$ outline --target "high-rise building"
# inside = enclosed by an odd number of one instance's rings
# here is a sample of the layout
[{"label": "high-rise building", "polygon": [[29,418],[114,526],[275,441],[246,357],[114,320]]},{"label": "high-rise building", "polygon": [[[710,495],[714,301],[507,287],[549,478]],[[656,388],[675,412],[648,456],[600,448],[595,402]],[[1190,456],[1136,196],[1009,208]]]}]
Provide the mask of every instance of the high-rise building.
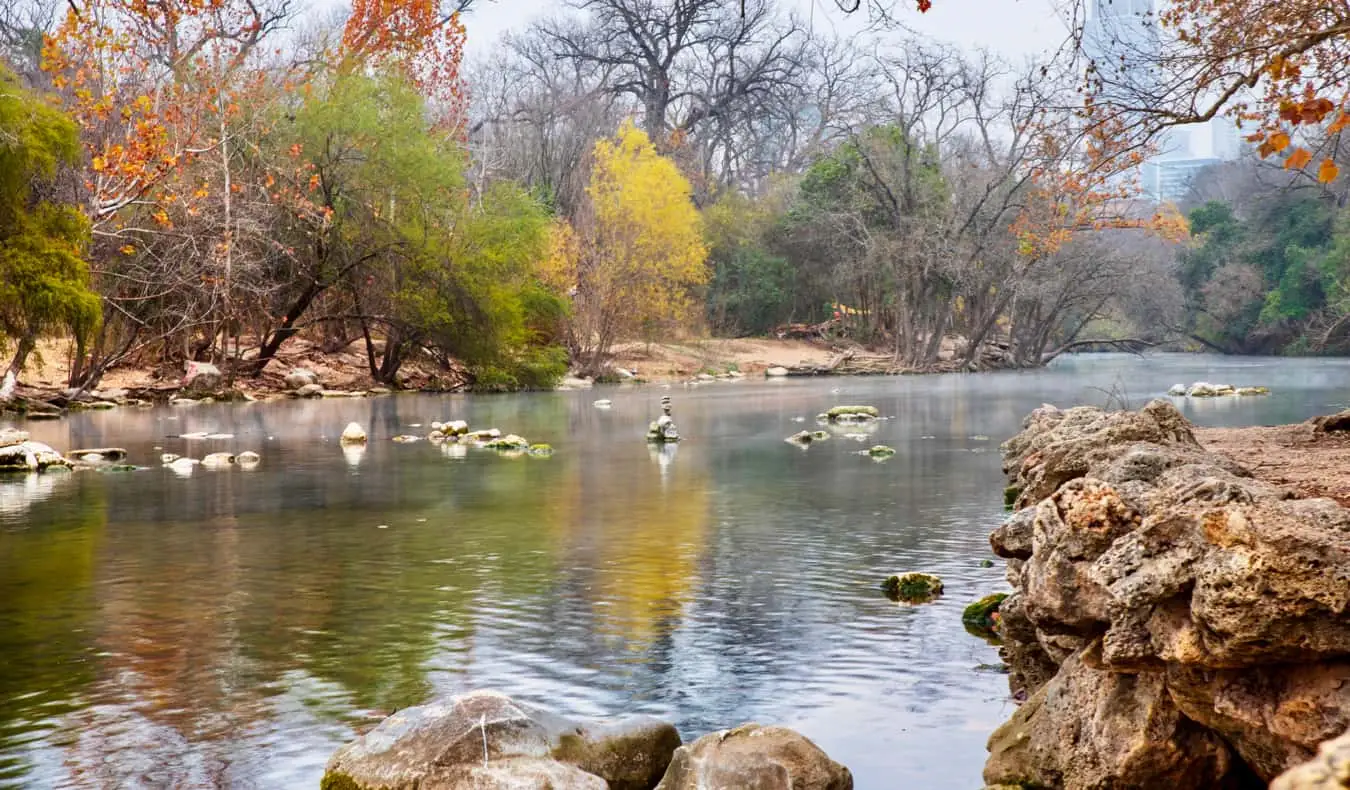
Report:
[{"label": "high-rise building", "polygon": [[[1159,66],[1162,50],[1162,35],[1155,13],[1154,0],[1090,0],[1089,15],[1084,25],[1083,50],[1096,69],[1099,95],[1103,101],[1134,107],[1146,107],[1160,83]],[[1237,158],[1239,154],[1238,130],[1230,119],[1215,118],[1206,123],[1168,128],[1155,141],[1158,150],[1133,175],[1143,195],[1156,202],[1175,201],[1184,198],[1196,174],[1211,165]]]}]

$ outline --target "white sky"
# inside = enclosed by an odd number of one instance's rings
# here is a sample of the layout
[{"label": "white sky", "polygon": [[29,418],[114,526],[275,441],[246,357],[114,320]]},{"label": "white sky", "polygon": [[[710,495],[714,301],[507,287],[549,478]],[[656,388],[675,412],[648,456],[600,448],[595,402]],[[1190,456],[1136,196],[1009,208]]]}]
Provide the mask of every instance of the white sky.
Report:
[{"label": "white sky", "polygon": [[[1012,61],[1021,61],[1025,56],[1056,48],[1064,39],[1067,31],[1051,0],[934,0],[932,10],[922,15],[910,5],[898,7],[897,16],[919,34],[967,49],[985,48]],[[563,12],[563,0],[480,0],[465,20],[469,38],[468,51],[471,58],[486,55],[503,32],[521,28],[536,18]],[[783,7],[794,9],[818,29],[834,29],[843,34],[860,30],[862,12],[849,16],[839,10],[834,0],[779,0]]]}]

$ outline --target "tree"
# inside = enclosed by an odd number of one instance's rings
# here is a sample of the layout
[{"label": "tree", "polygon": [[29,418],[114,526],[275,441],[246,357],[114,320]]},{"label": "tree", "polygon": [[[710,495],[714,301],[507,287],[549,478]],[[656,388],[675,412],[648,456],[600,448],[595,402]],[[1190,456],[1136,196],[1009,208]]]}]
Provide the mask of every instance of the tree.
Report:
[{"label": "tree", "polygon": [[572,354],[585,372],[599,372],[614,341],[679,326],[694,316],[694,289],[708,281],[707,253],[702,234],[702,220],[691,199],[691,186],[671,160],[658,153],[646,133],[626,121],[613,139],[600,140],[595,145],[586,205],[570,226],[560,226],[555,235],[553,279],[573,293],[570,338]]},{"label": "tree", "polygon": [[43,192],[59,167],[73,165],[79,158],[78,130],[73,121],[21,87],[13,73],[0,64],[0,339],[14,341],[18,347],[7,369],[17,377],[42,334],[62,330],[83,341],[95,329],[99,319],[98,296],[89,290],[89,271],[83,255],[89,239],[89,224],[76,207],[48,200]]}]

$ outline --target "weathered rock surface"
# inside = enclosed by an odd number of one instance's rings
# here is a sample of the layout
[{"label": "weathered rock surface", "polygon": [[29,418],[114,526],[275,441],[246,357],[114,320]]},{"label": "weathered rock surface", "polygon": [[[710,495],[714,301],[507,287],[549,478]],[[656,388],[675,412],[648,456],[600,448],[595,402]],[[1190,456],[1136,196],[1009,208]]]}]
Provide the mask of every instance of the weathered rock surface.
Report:
[{"label": "weathered rock surface", "polygon": [[294,393],[297,397],[306,398],[319,398],[323,396],[324,388],[319,383],[307,383],[296,388]]},{"label": "weathered rock surface", "polygon": [[214,364],[193,361],[187,363],[186,369],[182,384],[183,389],[198,392],[213,392],[219,390],[225,381],[222,373]]},{"label": "weathered rock surface", "polygon": [[364,429],[358,423],[352,422],[345,427],[340,437],[340,442],[344,444],[365,444],[367,440],[367,435]]},{"label": "weathered rock surface", "polygon": [[322,784],[323,790],[407,790],[489,788],[537,790],[644,790],[656,785],[681,742],[673,725],[648,717],[633,717],[611,722],[578,722],[492,692],[480,691],[400,711],[382,721],[375,729],[339,750],[329,761]]},{"label": "weathered rock surface", "polygon": [[674,443],[682,440],[672,416],[664,414],[650,424],[645,439],[650,443]]},{"label": "weathered rock surface", "polygon": [[750,723],[730,730],[711,733],[677,750],[668,770],[655,790],[853,790],[853,780],[848,769],[832,760],[817,745],[791,729]]},{"label": "weathered rock surface", "polygon": [[1058,674],[1017,710],[990,738],[990,758],[984,769],[985,783],[1075,790],[1091,788],[1219,788],[1231,785],[1237,767],[1230,751],[1219,737],[1185,718],[1171,701],[1163,676],[1151,673],[1133,675],[1096,671],[1085,665],[1079,651],[1061,663]]},{"label": "weathered rock surface", "polygon": [[1271,784],[1270,790],[1345,790],[1350,787],[1350,732],[1338,738],[1324,743],[1315,758],[1284,773]]},{"label": "weathered rock surface", "polygon": [[[69,462],[58,452],[49,446],[39,442],[25,440],[16,443],[0,446],[0,472],[39,472],[54,468],[69,468]],[[14,432],[25,436],[22,432]]]},{"label": "weathered rock surface", "polygon": [[293,390],[297,390],[305,386],[318,384],[319,380],[317,375],[314,371],[303,368],[295,368],[288,373],[284,378],[284,382],[287,388]]},{"label": "weathered rock surface", "polygon": [[1014,691],[1031,695],[1030,701],[992,739],[986,782],[1054,787],[1168,787],[1172,790],[1264,782],[1312,756],[1317,744],[1350,728],[1350,513],[1330,500],[1296,499],[1280,488],[1254,479],[1234,461],[1202,451],[1184,417],[1168,401],[1154,401],[1138,412],[1107,413],[1097,409],[1041,407],[1028,416],[1022,432],[1004,444],[1004,465],[1019,507],[990,538],[995,553],[1008,559],[1008,579],[1015,591],[1000,607],[1000,633]]}]

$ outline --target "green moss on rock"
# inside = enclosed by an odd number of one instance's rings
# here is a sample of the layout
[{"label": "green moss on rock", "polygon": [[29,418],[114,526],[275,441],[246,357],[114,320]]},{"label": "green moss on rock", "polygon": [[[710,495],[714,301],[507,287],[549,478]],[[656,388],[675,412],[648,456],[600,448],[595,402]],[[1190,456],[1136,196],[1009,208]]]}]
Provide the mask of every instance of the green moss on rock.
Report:
[{"label": "green moss on rock", "polygon": [[874,420],[880,418],[879,409],[870,406],[851,405],[853,406],[835,406],[823,414],[826,419],[833,422],[850,422]]},{"label": "green moss on rock", "polygon": [[984,597],[968,605],[963,611],[962,622],[968,632],[985,639],[997,639],[999,635],[997,630],[999,609],[1002,603],[1007,597],[1007,593],[996,593]]},{"label": "green moss on rock", "polygon": [[1004,503],[1005,510],[1011,510],[1015,508],[1016,502],[1020,496],[1022,491],[1021,487],[1014,485],[1006,486],[1003,493]]},{"label": "green moss on rock", "polygon": [[325,773],[321,780],[320,786],[320,790],[366,790],[368,789],[359,784],[348,775],[344,773],[335,771]]},{"label": "green moss on rock", "polygon": [[943,591],[943,582],[937,575],[919,572],[907,572],[890,576],[882,582],[881,587],[892,600],[919,603],[928,602],[938,597]]},{"label": "green moss on rock", "polygon": [[875,445],[867,450],[867,454],[874,458],[888,458],[895,455],[896,451],[891,447],[883,445]]}]

